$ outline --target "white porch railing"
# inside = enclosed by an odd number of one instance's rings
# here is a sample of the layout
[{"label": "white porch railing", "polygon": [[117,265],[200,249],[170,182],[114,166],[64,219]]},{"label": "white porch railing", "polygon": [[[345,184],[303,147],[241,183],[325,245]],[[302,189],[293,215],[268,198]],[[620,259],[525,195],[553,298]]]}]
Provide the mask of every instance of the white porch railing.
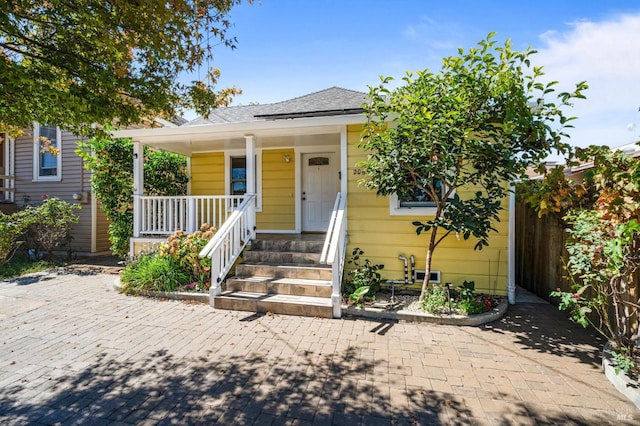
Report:
[{"label": "white porch railing", "polygon": [[134,195],[134,227],[133,234],[135,238],[141,235],[170,235],[179,230],[183,230],[187,233],[193,233],[206,223],[218,229],[222,226],[236,208],[245,200],[247,196],[140,196]]},{"label": "white porch railing", "polygon": [[325,241],[321,255],[320,262],[332,266],[332,296],[333,318],[341,318],[341,285],[343,276],[346,246],[346,219],[345,215],[346,209],[346,195],[338,193],[335,200],[334,207]]},{"label": "white porch railing", "polygon": [[226,275],[232,267],[244,248],[255,236],[255,195],[248,195],[217,231],[212,238],[199,254],[202,257],[211,257],[212,261],[211,272],[211,285],[210,289],[211,303],[213,303],[213,296],[221,294],[221,283]]}]

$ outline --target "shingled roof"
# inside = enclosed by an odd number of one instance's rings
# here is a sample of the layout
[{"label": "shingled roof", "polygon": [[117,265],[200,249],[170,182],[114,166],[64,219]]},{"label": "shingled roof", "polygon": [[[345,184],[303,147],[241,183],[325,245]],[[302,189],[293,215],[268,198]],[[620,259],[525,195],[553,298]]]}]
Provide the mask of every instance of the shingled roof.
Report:
[{"label": "shingled roof", "polygon": [[198,117],[182,126],[190,126],[208,124],[219,124],[297,118],[357,114],[362,113],[362,105],[365,101],[366,93],[337,87],[332,87],[323,90],[288,100],[270,104],[237,106],[215,109],[208,118]]}]

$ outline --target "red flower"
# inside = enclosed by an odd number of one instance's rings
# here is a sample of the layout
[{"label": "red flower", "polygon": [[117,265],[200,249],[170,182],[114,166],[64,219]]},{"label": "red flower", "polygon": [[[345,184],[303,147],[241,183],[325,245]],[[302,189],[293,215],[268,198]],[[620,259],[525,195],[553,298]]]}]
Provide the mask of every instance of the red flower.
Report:
[{"label": "red flower", "polygon": [[575,294],[574,293],[573,298],[577,300],[580,299],[580,295],[579,294]]}]

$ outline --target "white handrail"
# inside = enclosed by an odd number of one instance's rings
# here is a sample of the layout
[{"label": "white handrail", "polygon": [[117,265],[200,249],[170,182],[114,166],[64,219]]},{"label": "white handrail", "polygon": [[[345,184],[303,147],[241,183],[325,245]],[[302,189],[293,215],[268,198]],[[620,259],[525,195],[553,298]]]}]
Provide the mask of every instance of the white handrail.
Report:
[{"label": "white handrail", "polygon": [[332,266],[332,298],[333,314],[334,318],[341,318],[341,286],[343,274],[346,245],[346,222],[345,218],[346,204],[346,197],[342,194],[338,192],[329,227],[321,255],[321,262]]},{"label": "white handrail", "polygon": [[333,209],[329,224],[328,231],[326,235],[324,244],[322,250],[320,260],[321,263],[327,263],[327,257],[333,236],[333,232],[336,220],[337,213],[341,198],[341,193],[338,193],[335,200]]},{"label": "white handrail", "polygon": [[240,205],[233,212],[216,232],[213,237],[201,251],[198,256],[205,257],[210,257],[212,261],[211,270],[211,282],[210,293],[212,296],[221,294],[221,283],[236,261],[244,248],[255,236],[255,195],[247,195]]},{"label": "white handrail", "polygon": [[220,228],[236,208],[244,200],[246,196],[134,196],[135,209],[134,210],[134,235],[169,235],[179,230],[183,230],[187,233],[193,233],[206,223],[215,228]]}]

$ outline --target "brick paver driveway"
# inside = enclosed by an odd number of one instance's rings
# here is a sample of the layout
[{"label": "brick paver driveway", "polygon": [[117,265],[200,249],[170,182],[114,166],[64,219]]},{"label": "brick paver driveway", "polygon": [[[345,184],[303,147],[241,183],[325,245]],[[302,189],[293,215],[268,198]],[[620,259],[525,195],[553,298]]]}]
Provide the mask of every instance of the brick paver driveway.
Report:
[{"label": "brick paver driveway", "polygon": [[123,296],[112,289],[114,275],[58,272],[30,276],[14,281],[0,281],[0,424],[159,424],[432,424],[596,424],[640,421],[640,413],[613,388],[601,372],[599,352],[602,342],[565,320],[565,316],[546,304],[522,304],[511,308],[504,320],[479,328],[344,319],[334,320],[213,311],[210,306]]}]

